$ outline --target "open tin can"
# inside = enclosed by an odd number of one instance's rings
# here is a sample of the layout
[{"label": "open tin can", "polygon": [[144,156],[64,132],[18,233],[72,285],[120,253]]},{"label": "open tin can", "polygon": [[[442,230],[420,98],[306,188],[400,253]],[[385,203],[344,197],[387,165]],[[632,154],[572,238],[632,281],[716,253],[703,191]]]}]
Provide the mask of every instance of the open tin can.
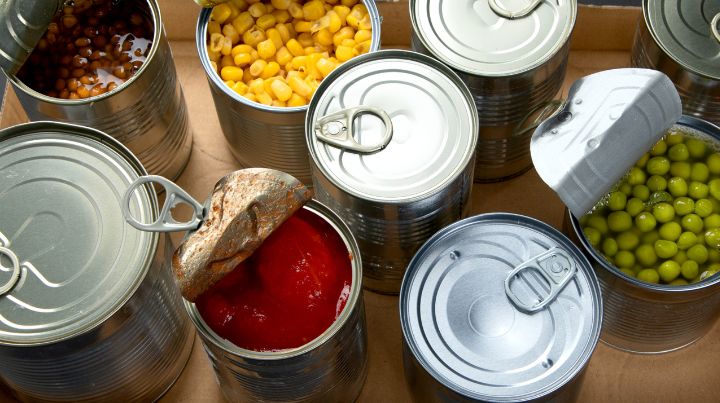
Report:
[{"label": "open tin can", "polygon": [[[194,336],[192,325],[183,311],[181,297],[174,285],[169,268],[173,249],[169,237],[136,231],[124,222],[119,199],[130,183],[146,173],[141,164],[124,146],[104,133],[86,127],[50,122],[37,122],[13,127],[0,131],[0,205],[4,206],[0,220],[0,377],[22,401],[149,401],[157,399],[171,386],[184,368],[193,346]],[[130,208],[136,216],[152,221],[158,213],[156,196],[151,187],[143,187],[131,199]]]}]

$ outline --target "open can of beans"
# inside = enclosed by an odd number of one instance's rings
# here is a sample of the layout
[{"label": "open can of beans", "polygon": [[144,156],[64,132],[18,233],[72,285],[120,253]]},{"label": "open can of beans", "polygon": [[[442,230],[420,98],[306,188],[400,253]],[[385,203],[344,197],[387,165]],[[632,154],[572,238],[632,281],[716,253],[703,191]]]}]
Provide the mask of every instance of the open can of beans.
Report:
[{"label": "open can of beans", "polygon": [[[169,267],[172,248],[169,237],[137,231],[124,222],[119,199],[130,183],[146,172],[128,149],[106,134],[80,126],[49,122],[37,122],[13,127],[0,131],[0,203],[3,207],[0,224],[0,377],[22,401],[150,401],[158,399],[173,383],[186,364],[194,341],[192,325],[183,311],[180,294],[174,286]],[[134,215],[153,221],[158,212],[156,196],[152,188],[145,187],[136,192],[129,205]]]},{"label": "open can of beans", "polygon": [[313,166],[313,180],[317,198],[343,218],[358,239],[363,259],[363,274],[367,289],[385,293],[398,293],[405,268],[416,250],[433,234],[443,227],[465,216],[469,210],[474,156],[477,139],[477,115],[468,89],[451,70],[435,60],[415,52],[401,51],[380,51],[353,59],[336,70],[322,83],[309,108],[306,123],[306,136]]},{"label": "open can of beans", "polygon": [[479,135],[474,179],[479,182],[498,181],[522,174],[533,166],[528,145],[534,127],[558,106],[559,101],[553,101],[563,83],[567,63],[569,40],[575,21],[577,10],[576,0],[562,1],[536,1],[514,2],[508,4],[526,6],[521,9],[507,9],[496,0],[440,2],[425,0],[411,0],[409,4],[412,27],[412,49],[434,57],[452,68],[467,85],[473,96],[479,116]]},{"label": "open can of beans", "polygon": [[[176,72],[169,44],[164,32],[159,8],[156,0],[127,0],[120,2],[109,0],[78,0],[66,3],[50,23],[37,43],[24,45],[32,52],[18,73],[8,72],[16,93],[25,111],[31,120],[51,120],[79,124],[98,129],[111,135],[130,149],[150,172],[173,178],[178,177],[189,160],[192,144],[192,134],[183,94]],[[17,4],[33,4],[41,2],[13,1]]]},{"label": "open can of beans", "polygon": [[414,399],[419,402],[477,402],[574,401],[585,369],[598,341],[603,310],[598,282],[590,264],[577,247],[558,231],[546,224],[525,216],[503,213],[490,213],[467,218],[442,229],[425,243],[413,258],[404,277],[400,297],[400,317],[403,334],[405,376]]},{"label": "open can of beans", "polygon": [[350,7],[334,2],[330,11],[324,10],[324,1],[278,2],[272,1],[273,5],[285,3],[286,7],[267,12],[270,0],[266,0],[241,10],[232,3],[221,4],[212,9],[204,9],[200,14],[197,25],[196,42],[199,56],[207,77],[223,133],[234,156],[243,167],[265,167],[287,172],[308,185],[312,185],[309,158],[304,136],[304,123],[309,101],[319,82],[336,66],[358,54],[377,51],[380,47],[380,18],[374,0],[353,1]]}]

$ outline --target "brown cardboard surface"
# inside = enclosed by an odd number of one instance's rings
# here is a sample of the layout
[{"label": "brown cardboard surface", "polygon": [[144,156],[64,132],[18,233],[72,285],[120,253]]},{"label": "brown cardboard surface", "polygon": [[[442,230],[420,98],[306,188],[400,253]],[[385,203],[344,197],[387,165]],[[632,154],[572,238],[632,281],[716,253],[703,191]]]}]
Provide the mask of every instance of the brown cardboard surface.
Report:
[{"label": "brown cardboard surface", "polygon": [[[709,402],[720,400],[719,364],[720,356],[720,323],[716,323],[707,335],[693,345],[673,353],[651,356],[625,353],[599,344],[589,363],[578,398],[579,402]],[[196,198],[203,200],[219,178],[231,171],[239,168],[225,144],[205,77],[192,40],[173,40],[172,47],[178,72],[184,91],[194,133],[194,146],[189,164],[177,182]],[[401,352],[401,335],[397,297],[365,292],[364,299],[367,315],[370,366],[367,381],[357,402],[409,402],[409,394],[404,380]],[[595,8],[581,7],[570,56],[564,92],[575,79],[596,71],[629,65],[629,49],[639,9],[603,9],[594,13]],[[542,182],[533,170],[511,180],[494,184],[474,185],[472,213],[506,211],[528,215],[544,221],[560,229],[564,214],[563,205],[550,189]],[[200,341],[196,338],[195,346],[188,364],[176,383],[160,402],[220,402],[222,396]],[[177,0],[161,0],[168,31],[173,38],[193,39],[180,32],[193,32],[197,9],[189,0],[183,0],[183,8],[176,8]],[[383,28],[397,36],[409,32],[406,17],[407,1],[394,4],[381,4],[381,10],[385,10]],[[0,119],[0,128],[23,121],[24,117],[14,97],[10,97]],[[13,401],[9,394],[0,387],[0,401]],[[387,42],[406,46],[407,39]],[[596,38],[586,37],[592,33],[603,36]],[[599,33],[596,27],[606,27],[606,31]]]}]

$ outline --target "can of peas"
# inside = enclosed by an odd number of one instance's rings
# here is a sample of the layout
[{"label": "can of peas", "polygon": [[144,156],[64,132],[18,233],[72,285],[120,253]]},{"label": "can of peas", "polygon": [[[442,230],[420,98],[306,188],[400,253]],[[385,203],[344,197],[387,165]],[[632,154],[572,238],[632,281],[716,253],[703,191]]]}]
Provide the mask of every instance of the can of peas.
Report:
[{"label": "can of peas", "polygon": [[374,0],[353,0],[340,3],[321,0],[264,0],[259,2],[227,2],[202,11],[197,22],[196,43],[201,63],[206,73],[223,133],[233,155],[243,167],[265,167],[287,172],[307,185],[312,186],[309,158],[304,136],[304,122],[310,98],[323,78],[337,66],[357,55],[380,49],[380,17]]}]

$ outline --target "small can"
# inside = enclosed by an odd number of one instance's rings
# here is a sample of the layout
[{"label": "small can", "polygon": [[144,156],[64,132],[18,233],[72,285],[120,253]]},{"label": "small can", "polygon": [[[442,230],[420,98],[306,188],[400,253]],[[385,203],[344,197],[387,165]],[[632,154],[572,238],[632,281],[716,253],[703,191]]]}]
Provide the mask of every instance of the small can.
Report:
[{"label": "small can", "polygon": [[720,3],[711,1],[697,2],[680,2],[672,0],[643,0],[643,16],[638,23],[631,54],[631,62],[633,66],[656,69],[668,75],[674,83],[682,101],[684,114],[704,119],[716,125],[720,124],[720,64],[718,60],[720,53]]},{"label": "small can", "polygon": [[[145,61],[136,74],[116,89],[97,96],[75,100],[50,97],[32,89],[14,74],[10,75],[10,81],[25,112],[32,121],[49,120],[78,124],[98,129],[116,138],[135,154],[149,172],[171,178],[177,178],[188,162],[192,146],[192,133],[183,93],[176,72],[169,43],[165,34],[159,7],[156,0],[145,0],[154,29],[151,47]],[[33,3],[37,2],[16,1],[16,3]]]},{"label": "small can", "polygon": [[470,206],[475,148],[477,140],[477,115],[468,89],[452,71],[434,59],[414,52],[392,50],[363,55],[343,64],[322,82],[309,107],[306,123],[306,137],[312,160],[314,186],[317,198],[339,214],[357,237],[363,259],[364,286],[373,291],[398,294],[403,272],[416,250],[435,232],[467,215]]},{"label": "small can", "polygon": [[554,228],[530,217],[505,213],[488,213],[464,219],[440,231],[427,241],[413,258],[404,277],[400,298],[400,317],[403,336],[405,376],[414,400],[420,402],[476,402],[574,401],[582,376],[599,339],[602,315],[601,294],[597,279],[589,262],[572,242]]},{"label": "small can", "polygon": [[[169,237],[137,231],[124,222],[119,199],[130,183],[146,172],[128,149],[108,135],[89,128],[61,123],[36,122],[8,128],[0,132],[0,203],[3,207],[0,223],[0,312],[0,377],[20,400],[27,401],[151,401],[159,398],[179,376],[189,357],[194,339],[193,328],[184,311],[180,295],[173,283],[169,266],[173,250]],[[145,187],[133,197],[131,209],[136,216],[152,222],[158,213],[157,200],[153,188]]]},{"label": "small can", "polygon": [[[581,248],[592,263],[599,279],[603,295],[604,311],[602,341],[620,350],[638,353],[661,353],[673,351],[689,345],[702,337],[713,325],[720,314],[720,274],[700,282],[686,285],[667,285],[647,283],[626,275],[607,261],[601,254],[597,252],[584,236],[578,220],[571,214],[567,214],[565,223],[566,231]],[[706,140],[709,145],[720,151],[720,128],[705,121],[684,115],[672,128],[686,135]]]},{"label": "small can", "polygon": [[357,244],[349,229],[335,213],[315,200],[311,200],[302,208],[322,218],[334,228],[343,240],[351,257],[352,281],[350,293],[343,311],[329,328],[314,340],[297,348],[273,352],[259,352],[241,348],[221,337],[211,329],[203,319],[194,303],[185,300],[185,307],[199,334],[206,351],[212,363],[215,374],[223,394],[228,401],[272,401],[295,402],[319,401],[328,402],[353,402],[359,395],[367,374],[367,335],[362,290],[361,259]]},{"label": "small can", "polygon": [[552,101],[562,86],[566,70],[570,35],[574,26],[577,10],[576,0],[558,2],[530,0],[522,10],[507,10],[495,0],[480,1],[436,2],[426,0],[409,0],[412,28],[411,49],[431,56],[450,66],[465,82],[473,95],[479,117],[479,135],[474,179],[478,182],[489,182],[507,179],[521,174],[532,167],[529,144],[534,127],[551,111],[557,107],[560,101]]},{"label": "small can", "polygon": [[[223,133],[233,155],[243,168],[258,167],[271,168],[288,173],[308,186],[312,186],[310,162],[304,135],[304,123],[308,106],[290,107],[282,107],[268,106],[249,100],[228,87],[212,66],[208,54],[207,42],[208,34],[208,26],[212,9],[204,9],[200,14],[197,25],[196,43],[201,63],[205,71],[211,91]],[[367,9],[371,20],[372,33],[370,53],[380,49],[380,16],[374,0],[361,0]]]}]

